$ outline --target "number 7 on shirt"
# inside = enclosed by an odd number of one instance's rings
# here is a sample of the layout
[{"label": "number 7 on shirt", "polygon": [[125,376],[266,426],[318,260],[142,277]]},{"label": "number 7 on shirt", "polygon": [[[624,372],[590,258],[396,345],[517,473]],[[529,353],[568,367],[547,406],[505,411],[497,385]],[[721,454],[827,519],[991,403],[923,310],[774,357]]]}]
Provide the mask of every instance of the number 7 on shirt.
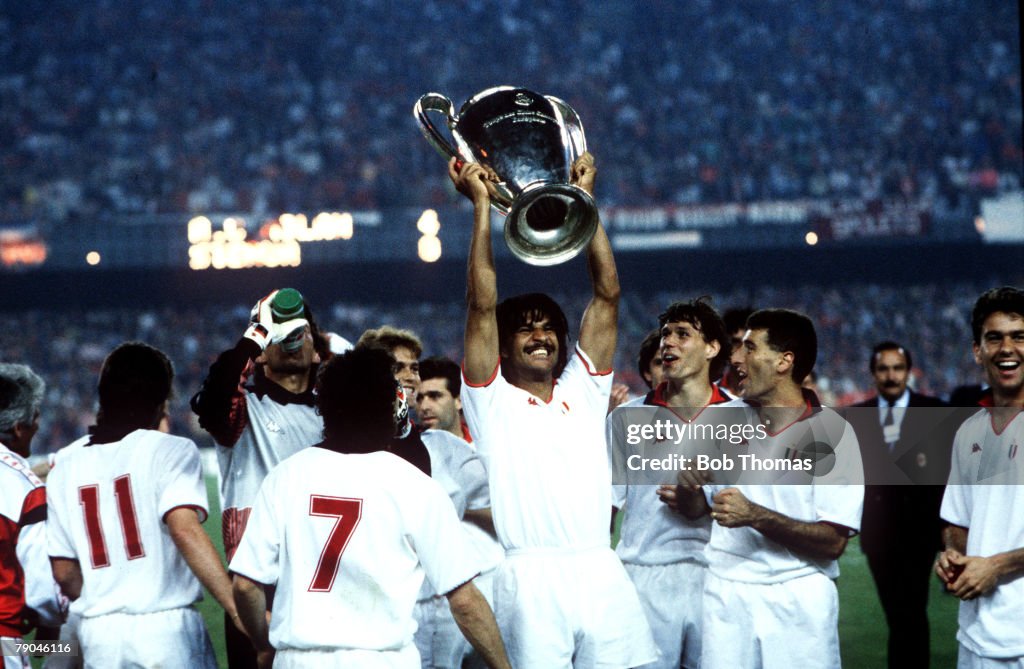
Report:
[{"label": "number 7 on shirt", "polygon": [[332,517],[336,519],[333,528],[321,553],[315,573],[308,589],[309,592],[330,592],[336,577],[342,554],[361,519],[363,500],[356,498],[340,498],[314,494],[310,496],[310,507],[309,516]]}]

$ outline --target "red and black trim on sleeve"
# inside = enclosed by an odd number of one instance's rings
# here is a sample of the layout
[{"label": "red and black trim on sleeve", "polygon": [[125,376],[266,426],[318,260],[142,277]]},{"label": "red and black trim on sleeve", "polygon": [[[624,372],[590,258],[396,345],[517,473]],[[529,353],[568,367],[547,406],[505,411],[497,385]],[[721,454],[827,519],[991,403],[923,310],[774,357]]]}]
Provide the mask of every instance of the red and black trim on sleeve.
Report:
[{"label": "red and black trim on sleeve", "polygon": [[24,501],[21,512],[21,517],[18,523],[19,527],[24,527],[39,522],[45,521],[47,517],[47,511],[45,487],[38,487],[29,492]]},{"label": "red and black trim on sleeve", "polygon": [[211,367],[201,389],[191,399],[190,406],[199,419],[199,424],[222,446],[231,447],[238,441],[248,422],[245,385],[254,368],[253,360],[261,354],[258,344],[249,339],[242,337],[234,348],[220,354]]}]

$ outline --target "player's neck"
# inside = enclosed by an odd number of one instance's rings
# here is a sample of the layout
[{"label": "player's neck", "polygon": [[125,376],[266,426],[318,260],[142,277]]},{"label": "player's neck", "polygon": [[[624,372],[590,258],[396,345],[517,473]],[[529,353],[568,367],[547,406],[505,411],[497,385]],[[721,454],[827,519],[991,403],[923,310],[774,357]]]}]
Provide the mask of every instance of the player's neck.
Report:
[{"label": "player's neck", "polygon": [[525,378],[521,376],[517,376],[513,379],[509,379],[511,384],[525,391],[546,402],[550,401],[553,393],[553,381],[550,377],[546,380]]},{"label": "player's neck", "polygon": [[1020,386],[1015,393],[1003,393],[993,385],[992,394],[993,407],[998,408],[1019,410],[1024,408],[1024,386]]},{"label": "player's neck", "polygon": [[709,403],[713,395],[713,390],[706,374],[703,378],[696,376],[680,380],[668,379],[664,398],[666,405],[676,408],[691,409],[695,412],[699,411]]},{"label": "player's neck", "polygon": [[309,373],[277,373],[265,368],[265,375],[268,380],[272,381],[292,394],[300,394],[306,392],[309,386]]},{"label": "player's neck", "polygon": [[795,384],[784,381],[760,398],[759,415],[764,423],[773,426],[773,432],[791,424],[800,418],[807,409],[807,401],[800,386]]},{"label": "player's neck", "polygon": [[993,404],[990,410],[993,423],[1001,432],[1024,408],[1024,386],[1016,394],[1006,393],[1002,393],[993,386],[992,400]]}]

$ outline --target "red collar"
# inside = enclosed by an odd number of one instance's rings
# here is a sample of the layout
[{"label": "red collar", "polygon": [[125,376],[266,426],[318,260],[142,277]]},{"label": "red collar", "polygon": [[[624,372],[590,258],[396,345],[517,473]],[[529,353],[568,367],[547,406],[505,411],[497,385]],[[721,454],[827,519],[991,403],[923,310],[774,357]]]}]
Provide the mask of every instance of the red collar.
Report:
[{"label": "red collar", "polygon": [[717,383],[711,383],[712,393],[708,402],[691,418],[685,418],[679,415],[671,406],[667,405],[664,395],[667,389],[667,381],[664,381],[649,394],[645,400],[645,404],[664,407],[671,411],[682,420],[688,422],[692,422],[698,418],[708,406],[719,404],[731,401],[731,398],[724,394]]}]

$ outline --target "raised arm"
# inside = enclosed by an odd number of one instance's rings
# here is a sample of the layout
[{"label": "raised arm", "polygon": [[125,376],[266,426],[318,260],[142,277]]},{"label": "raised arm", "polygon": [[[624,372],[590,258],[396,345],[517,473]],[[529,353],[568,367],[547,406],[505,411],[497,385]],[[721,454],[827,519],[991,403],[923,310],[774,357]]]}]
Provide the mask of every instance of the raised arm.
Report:
[{"label": "raised arm", "polygon": [[464,372],[469,383],[482,384],[489,380],[498,363],[499,355],[499,346],[496,316],[497,296],[497,282],[491,242],[490,225],[490,193],[487,182],[495,180],[480,164],[467,163],[459,167],[454,157],[449,163],[449,175],[457,190],[474,203],[474,219],[467,273],[467,316],[464,347],[465,352]]},{"label": "raised arm", "polygon": [[[617,335],[618,305],[621,291],[610,241],[600,221],[587,250],[587,263],[593,291],[593,296],[584,313],[580,329],[579,346],[586,353],[598,370],[603,371],[612,367]],[[574,163],[571,171],[573,183],[593,195],[594,181],[597,174],[593,156],[587,151]]]}]

